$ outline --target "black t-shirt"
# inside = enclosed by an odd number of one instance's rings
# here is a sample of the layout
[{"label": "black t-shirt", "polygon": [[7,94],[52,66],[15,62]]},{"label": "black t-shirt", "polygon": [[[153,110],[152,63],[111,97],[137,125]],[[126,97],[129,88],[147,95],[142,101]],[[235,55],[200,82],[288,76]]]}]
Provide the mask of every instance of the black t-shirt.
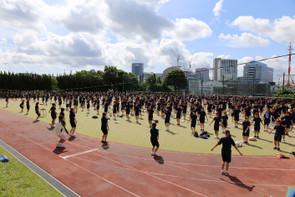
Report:
[{"label": "black t-shirt", "polygon": [[69,116],[70,120],[70,121],[74,121],[75,117],[75,113],[71,111]]},{"label": "black t-shirt", "polygon": [[228,117],[227,115],[223,116],[222,115],[222,120],[223,124],[226,123],[227,123]]},{"label": "black t-shirt", "polygon": [[260,117],[256,118],[256,117],[252,120],[256,123],[253,125],[258,126],[259,126],[261,122],[261,118]]},{"label": "black t-shirt", "polygon": [[55,109],[55,107],[51,107],[50,111],[51,109],[51,114],[55,114],[56,107]]},{"label": "black t-shirt", "polygon": [[215,117],[214,120],[215,121],[214,126],[216,127],[217,125],[218,127],[221,120],[219,117]]},{"label": "black t-shirt", "polygon": [[[246,131],[247,129],[249,125],[250,127],[250,122],[249,121],[245,121],[242,123],[243,127],[243,131]],[[250,130],[247,131],[248,133],[249,131]]]},{"label": "black t-shirt", "polygon": [[159,130],[155,128],[151,128],[150,131],[151,135],[151,139],[157,139],[157,138],[159,134]]},{"label": "black t-shirt", "polygon": [[108,121],[106,117],[102,117],[101,120],[101,128],[102,130],[106,130],[107,128],[107,123]]},{"label": "black t-shirt", "polygon": [[205,119],[206,113],[205,111],[202,111],[198,114],[200,115],[200,119],[203,120]]},{"label": "black t-shirt", "polygon": [[232,138],[228,137],[222,137],[219,141],[218,143],[219,145],[222,144],[222,153],[229,154],[231,153],[231,146],[235,146],[235,143]]},{"label": "black t-shirt", "polygon": [[283,126],[279,126],[277,124],[274,128],[276,131],[275,135],[276,134],[277,135],[281,135],[285,133],[285,128]]}]

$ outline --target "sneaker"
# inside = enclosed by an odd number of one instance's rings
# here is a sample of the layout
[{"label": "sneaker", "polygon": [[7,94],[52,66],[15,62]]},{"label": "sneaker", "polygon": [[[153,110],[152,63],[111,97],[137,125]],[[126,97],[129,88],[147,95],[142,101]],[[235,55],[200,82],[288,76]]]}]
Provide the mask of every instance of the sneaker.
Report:
[{"label": "sneaker", "polygon": [[221,170],[221,175],[225,175],[225,174],[224,170]]},{"label": "sneaker", "polygon": [[260,139],[259,135],[258,137],[257,135],[257,139]]},{"label": "sneaker", "polygon": [[272,148],[275,150],[278,148],[276,147]]},{"label": "sneaker", "polygon": [[225,176],[229,176],[229,172],[225,171],[224,174]]},{"label": "sneaker", "polygon": [[76,137],[76,135],[74,134],[70,134],[71,137]]},{"label": "sneaker", "polygon": [[61,148],[65,148],[62,144],[58,143],[57,146],[57,147]]},{"label": "sneaker", "polygon": [[155,156],[155,152],[153,152],[152,151],[151,156]]},{"label": "sneaker", "polygon": [[214,137],[215,139],[219,139],[219,137],[217,136]]},{"label": "sneaker", "polygon": [[278,146],[277,150],[280,151],[280,148]]}]

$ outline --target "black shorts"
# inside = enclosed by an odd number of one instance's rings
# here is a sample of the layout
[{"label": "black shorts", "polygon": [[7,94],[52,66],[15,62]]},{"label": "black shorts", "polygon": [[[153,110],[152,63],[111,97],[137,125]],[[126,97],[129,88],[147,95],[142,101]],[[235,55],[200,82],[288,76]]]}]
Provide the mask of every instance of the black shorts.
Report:
[{"label": "black shorts", "polygon": [[102,129],[103,134],[106,135],[108,134],[108,130],[105,128],[106,129]]},{"label": "black shorts", "polygon": [[260,132],[260,126],[255,126],[254,124],[254,131],[256,131]]},{"label": "black shorts", "polygon": [[204,124],[205,123],[205,119],[200,119],[200,123]]},{"label": "black shorts", "polygon": [[248,130],[247,132],[243,132],[242,135],[243,136],[249,137],[249,133],[250,133]]},{"label": "black shorts", "polygon": [[223,123],[223,125],[226,129],[227,126],[227,123]]},{"label": "black shorts", "polygon": [[39,116],[42,115],[38,112],[35,113]]},{"label": "black shorts", "polygon": [[239,121],[239,117],[236,117],[235,115],[234,120],[235,121]]},{"label": "black shorts", "polygon": [[274,137],[274,141],[278,141],[281,142],[282,135],[276,135],[275,133]]},{"label": "black shorts", "polygon": [[75,129],[76,125],[75,121],[70,121],[71,127],[74,127]]},{"label": "black shorts", "polygon": [[230,163],[231,161],[231,153],[222,153],[222,158],[223,162],[225,162]]},{"label": "black shorts", "polygon": [[264,125],[269,125],[270,123],[270,119],[265,119],[264,121]]},{"label": "black shorts", "polygon": [[52,119],[56,119],[57,118],[56,114],[51,114]]},{"label": "black shorts", "polygon": [[156,147],[158,148],[159,147],[159,143],[157,139],[155,139],[151,138],[150,140],[153,147],[157,146]]},{"label": "black shorts", "polygon": [[191,127],[195,128],[196,126],[196,122],[192,122],[191,125]]},{"label": "black shorts", "polygon": [[165,120],[165,123],[170,123],[170,118],[168,119],[167,117]]},{"label": "black shorts", "polygon": [[149,115],[148,118],[149,121],[152,121],[153,120],[153,116],[151,115]]},{"label": "black shorts", "polygon": [[177,119],[180,119],[181,118],[181,114],[177,114]]},{"label": "black shorts", "polygon": [[214,125],[214,131],[219,131],[219,125]]}]

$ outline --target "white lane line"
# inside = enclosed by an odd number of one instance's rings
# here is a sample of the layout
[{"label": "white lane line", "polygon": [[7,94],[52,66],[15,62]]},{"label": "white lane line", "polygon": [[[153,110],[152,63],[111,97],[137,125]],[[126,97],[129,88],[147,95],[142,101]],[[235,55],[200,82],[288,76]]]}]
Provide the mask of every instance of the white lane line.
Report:
[{"label": "white lane line", "polygon": [[71,155],[61,156],[61,158],[66,159],[72,157],[78,156],[84,154],[85,154],[96,151],[99,149],[95,148],[97,149],[88,150],[83,152],[77,153]]},{"label": "white lane line", "polygon": [[114,183],[114,182],[111,181],[90,171],[82,167],[74,162],[73,162],[69,160],[66,160],[69,162],[81,169],[101,179],[118,188],[134,196],[139,197],[140,197],[140,196],[134,193],[119,185]]}]

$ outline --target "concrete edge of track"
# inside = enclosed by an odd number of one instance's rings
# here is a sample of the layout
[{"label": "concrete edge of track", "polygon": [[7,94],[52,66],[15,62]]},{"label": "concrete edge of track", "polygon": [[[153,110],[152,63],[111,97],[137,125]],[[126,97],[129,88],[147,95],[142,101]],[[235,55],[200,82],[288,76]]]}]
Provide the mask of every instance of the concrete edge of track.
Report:
[{"label": "concrete edge of track", "polygon": [[55,189],[63,195],[69,197],[79,197],[81,196],[69,188],[61,182],[49,174],[30,160],[17,151],[13,148],[0,139],[0,146],[6,150],[23,164],[40,177]]}]

